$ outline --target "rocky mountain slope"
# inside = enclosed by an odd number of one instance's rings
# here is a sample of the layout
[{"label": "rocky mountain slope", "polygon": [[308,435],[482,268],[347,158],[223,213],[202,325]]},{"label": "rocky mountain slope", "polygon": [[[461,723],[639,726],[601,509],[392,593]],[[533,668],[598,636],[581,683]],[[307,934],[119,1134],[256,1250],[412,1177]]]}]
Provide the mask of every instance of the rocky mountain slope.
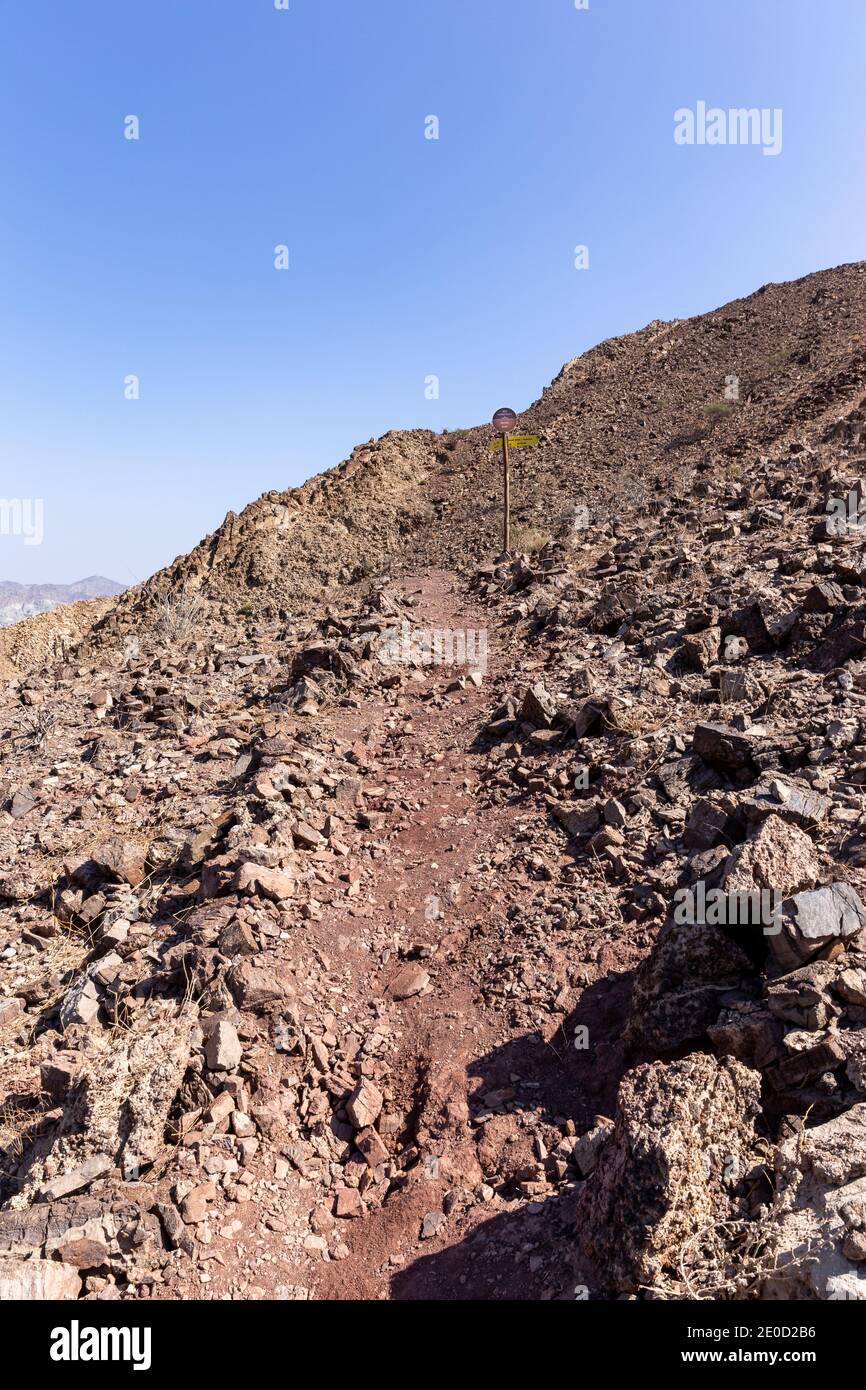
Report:
[{"label": "rocky mountain slope", "polygon": [[390,435],[303,489],[261,499],[165,572],[118,599],[85,641],[7,681],[0,707],[0,1295],[79,1298],[858,1299],[866,1294],[866,712],[866,409],[864,267],[852,266],[767,290],[711,315],[605,344],[571,364],[520,421],[542,444],[519,458],[515,488],[528,550],[494,554],[498,477],[483,432]]},{"label": "rocky mountain slope", "polygon": [[11,680],[27,672],[64,659],[90,637],[95,624],[112,610],[115,599],[87,599],[72,603],[66,603],[11,624],[0,631],[0,680]]},{"label": "rocky mountain slope", "polygon": [[[515,454],[513,500],[517,525],[557,537],[568,531],[580,505],[599,517],[651,507],[673,487],[688,488],[692,469],[699,463],[736,471],[754,454],[782,448],[790,439],[818,437],[827,422],[851,408],[866,390],[866,354],[861,327],[866,309],[866,267],[856,264],[817,273],[794,283],[765,286],[754,295],[692,320],[651,324],[640,332],[607,341],[566,365],[540,399],[520,414],[520,430],[539,434],[539,447]],[[462,569],[496,551],[501,533],[500,459],[488,447],[492,431],[486,426],[438,435],[428,431],[394,432],[357,448],[349,459],[298,489],[267,493],[149,581],[126,592],[106,626],[109,635],[138,621],[171,595],[200,595],[221,618],[304,613],[384,572],[428,565]]]}]

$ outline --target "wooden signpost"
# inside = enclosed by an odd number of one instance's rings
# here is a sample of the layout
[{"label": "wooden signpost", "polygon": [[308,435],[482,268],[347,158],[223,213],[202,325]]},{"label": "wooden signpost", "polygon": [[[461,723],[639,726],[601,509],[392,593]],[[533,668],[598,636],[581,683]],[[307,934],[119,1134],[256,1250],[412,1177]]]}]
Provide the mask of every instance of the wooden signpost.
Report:
[{"label": "wooden signpost", "polygon": [[504,505],[503,516],[503,548],[506,552],[510,550],[510,470],[509,447],[534,447],[539,442],[536,435],[515,435],[510,433],[517,423],[517,414],[509,408],[501,408],[495,412],[491,423],[500,435],[500,440],[491,440],[489,447],[493,449],[502,448]]}]

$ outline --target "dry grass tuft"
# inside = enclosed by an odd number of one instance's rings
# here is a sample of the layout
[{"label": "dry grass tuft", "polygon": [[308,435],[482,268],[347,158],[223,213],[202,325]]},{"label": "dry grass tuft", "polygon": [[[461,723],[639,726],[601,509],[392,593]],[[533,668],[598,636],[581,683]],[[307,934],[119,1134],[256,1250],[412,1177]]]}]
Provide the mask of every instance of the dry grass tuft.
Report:
[{"label": "dry grass tuft", "polygon": [[171,642],[181,642],[193,638],[200,630],[206,610],[205,602],[199,594],[180,591],[173,591],[162,596],[156,602],[152,624],[152,631],[157,640]]},{"label": "dry grass tuft", "polygon": [[513,551],[528,554],[538,553],[548,545],[551,539],[550,533],[542,529],[528,524],[518,523],[512,527],[511,536],[511,547]]}]

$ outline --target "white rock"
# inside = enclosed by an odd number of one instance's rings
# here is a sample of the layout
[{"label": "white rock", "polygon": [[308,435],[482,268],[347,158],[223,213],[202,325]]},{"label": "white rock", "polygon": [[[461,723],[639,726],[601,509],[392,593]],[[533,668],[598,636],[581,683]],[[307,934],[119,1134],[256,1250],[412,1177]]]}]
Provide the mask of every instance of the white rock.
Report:
[{"label": "white rock", "polygon": [[0,1262],[0,1302],[19,1301],[73,1300],[78,1298],[82,1285],[81,1277],[75,1268],[57,1261],[38,1258],[25,1260],[2,1258]]}]

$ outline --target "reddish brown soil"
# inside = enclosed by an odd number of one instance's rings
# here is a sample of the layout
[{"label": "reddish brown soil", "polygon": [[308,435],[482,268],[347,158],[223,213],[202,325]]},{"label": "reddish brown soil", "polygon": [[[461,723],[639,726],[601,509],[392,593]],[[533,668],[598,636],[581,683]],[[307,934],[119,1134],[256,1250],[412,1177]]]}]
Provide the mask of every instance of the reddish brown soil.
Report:
[{"label": "reddish brown soil", "polygon": [[[526,833],[527,807],[518,803],[482,808],[478,790],[486,756],[476,737],[490,710],[490,686],[507,671],[507,654],[491,632],[489,669],[483,685],[443,694],[457,672],[429,667],[400,699],[396,711],[380,702],[322,714],[344,745],[354,745],[358,763],[375,763],[390,798],[409,809],[388,835],[388,853],[353,906],[331,908],[304,930],[304,951],[339,967],[349,1011],[383,999],[397,959],[383,965],[358,945],[358,920],[374,918],[381,939],[400,932],[422,953],[429,946],[432,990],[399,1006],[403,1027],[389,1077],[396,1103],[418,1115],[418,1135],[428,1134],[440,1161],[439,1177],[419,1178],[360,1219],[340,1222],[348,1258],[287,1264],[281,1236],[259,1243],[253,1265],[235,1258],[236,1244],[246,1246],[263,1214],[258,1197],[238,1209],[245,1232],[213,1244],[212,1280],[205,1296],[272,1296],[280,1285],[300,1286],[316,1299],[531,1299],[574,1296],[574,1286],[585,1282],[574,1266],[573,1191],[567,1187],[540,1199],[494,1196],[452,1216],[432,1239],[420,1240],[422,1220],[455,1185],[477,1190],[482,1182],[470,1118],[490,1101],[515,1121],[526,1110],[561,1131],[570,1120],[580,1133],[599,1111],[610,1114],[622,1065],[619,1038],[626,1013],[630,978],[641,952],[626,932],[585,969],[583,993],[573,993],[566,1012],[540,1014],[536,1031],[512,1024],[505,1008],[486,1003],[479,988],[491,951],[520,947],[522,913],[543,886],[522,872],[478,873],[478,857],[506,858],[515,836]],[[400,590],[416,597],[418,626],[483,629],[490,617],[466,601],[448,573],[431,571],[405,579]],[[301,1221],[322,1194],[291,1188],[291,1208]],[[446,904],[444,919],[426,922],[422,905],[434,893]],[[571,1043],[577,1023],[590,1027],[594,1049],[579,1053]],[[553,951],[563,979],[575,962],[571,937],[568,950]],[[563,835],[560,863],[551,865],[553,877],[572,862]],[[449,884],[458,886],[457,903],[449,904]]]}]

